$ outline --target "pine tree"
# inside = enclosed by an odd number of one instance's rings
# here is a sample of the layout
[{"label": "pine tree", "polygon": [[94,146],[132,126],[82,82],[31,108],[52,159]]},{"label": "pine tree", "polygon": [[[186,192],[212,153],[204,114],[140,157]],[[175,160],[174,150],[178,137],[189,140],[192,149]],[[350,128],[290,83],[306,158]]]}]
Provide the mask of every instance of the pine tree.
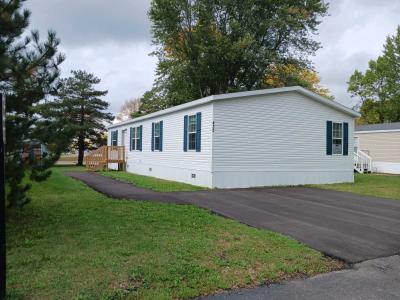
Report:
[{"label": "pine tree", "polygon": [[49,95],[56,87],[55,83],[59,75],[58,67],[64,59],[63,55],[58,53],[57,49],[60,42],[53,31],[49,31],[46,42],[40,42],[39,33],[34,30],[30,35],[22,36],[29,24],[30,11],[21,9],[24,0],[0,0],[0,91],[6,94],[6,134],[7,138],[5,164],[6,162],[6,184],[8,188],[7,202],[9,206],[22,206],[30,201],[25,192],[31,187],[27,184],[23,184],[22,181],[29,168],[31,180],[45,180],[50,174],[48,168],[57,158],[55,154],[43,159],[42,164],[32,166],[25,163],[22,154],[29,144],[36,139],[41,143],[48,142],[40,139],[37,123],[39,117],[34,108]]},{"label": "pine tree", "polygon": [[52,117],[59,121],[59,126],[63,128],[65,136],[73,136],[73,147],[78,149],[78,165],[83,165],[84,150],[99,146],[104,141],[105,122],[113,120],[112,114],[105,112],[109,106],[109,103],[99,98],[107,95],[108,91],[96,90],[94,86],[100,83],[100,79],[94,75],[81,70],[76,71],[72,71],[72,76],[61,80],[59,89],[55,99],[45,104],[41,107],[42,114],[48,118]]}]

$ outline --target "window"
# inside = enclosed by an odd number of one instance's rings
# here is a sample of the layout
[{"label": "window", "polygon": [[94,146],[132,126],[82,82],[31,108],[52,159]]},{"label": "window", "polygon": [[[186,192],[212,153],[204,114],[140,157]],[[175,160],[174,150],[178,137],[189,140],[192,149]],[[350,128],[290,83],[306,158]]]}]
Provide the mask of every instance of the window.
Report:
[{"label": "window", "polygon": [[192,115],[185,115],[183,119],[183,152],[192,151],[201,152],[201,126],[202,128],[201,122],[202,118],[201,117],[201,112],[197,112],[196,114]]},{"label": "window", "polygon": [[131,150],[141,150],[141,127],[133,127],[135,128],[131,128]]},{"label": "window", "polygon": [[163,150],[163,121],[161,120],[162,121],[152,123],[151,140],[151,151],[158,151],[162,152]]},{"label": "window", "polygon": [[343,132],[342,123],[332,123],[332,154],[342,154],[343,148]]},{"label": "window", "polygon": [[192,115],[188,117],[188,149],[191,150],[196,150],[196,130],[197,122],[196,115]]},{"label": "window", "polygon": [[116,130],[117,131],[112,131],[111,134],[111,146],[117,146],[118,144],[118,131]]},{"label": "window", "polygon": [[154,123],[154,150],[156,150],[160,151],[160,122],[156,122],[158,123]]}]

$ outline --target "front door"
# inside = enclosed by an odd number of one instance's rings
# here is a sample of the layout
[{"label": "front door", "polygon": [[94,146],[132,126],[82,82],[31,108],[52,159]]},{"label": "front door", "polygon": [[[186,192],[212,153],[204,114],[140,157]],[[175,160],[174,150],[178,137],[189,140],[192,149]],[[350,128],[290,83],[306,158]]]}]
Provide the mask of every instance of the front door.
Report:
[{"label": "front door", "polygon": [[[121,133],[121,142],[120,146],[126,146],[125,144],[127,140],[127,129],[123,129]],[[118,166],[118,170],[125,170],[126,165],[125,165],[126,160],[127,162],[127,156],[124,159],[125,161],[124,163],[120,163]],[[127,155],[127,152],[126,150],[123,152]]]},{"label": "front door", "polygon": [[356,154],[359,149],[359,137],[354,137],[354,151]]},{"label": "front door", "polygon": [[126,129],[122,131],[121,144],[121,146],[125,146],[126,137],[127,133],[127,130]]}]

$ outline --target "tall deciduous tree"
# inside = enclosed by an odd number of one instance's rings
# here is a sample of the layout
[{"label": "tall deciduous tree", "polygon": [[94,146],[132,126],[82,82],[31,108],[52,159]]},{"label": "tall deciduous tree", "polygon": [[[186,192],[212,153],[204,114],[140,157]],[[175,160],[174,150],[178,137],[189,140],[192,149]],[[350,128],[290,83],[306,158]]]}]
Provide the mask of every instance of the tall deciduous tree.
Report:
[{"label": "tall deciduous tree", "polygon": [[42,114],[49,118],[53,118],[59,122],[60,126],[66,128],[66,133],[74,135],[73,144],[78,150],[78,165],[83,165],[84,151],[94,145],[99,145],[104,138],[105,122],[113,120],[112,114],[106,111],[110,104],[100,98],[107,95],[108,91],[96,90],[95,85],[99,84],[101,80],[94,75],[81,70],[77,71],[72,71],[72,76],[61,80],[59,89],[55,99],[47,103],[41,108]]},{"label": "tall deciduous tree", "polygon": [[311,67],[307,58],[319,48],[319,44],[311,37],[316,31],[321,17],[327,13],[327,4],[322,0],[299,1],[287,0],[268,0],[264,1],[244,0],[153,0],[149,13],[152,24],[153,41],[157,48],[154,54],[158,57],[157,76],[153,89],[143,96],[143,110],[147,112],[179,104],[213,94],[269,87],[264,80],[274,65],[290,63],[302,67]]},{"label": "tall deciduous tree", "polygon": [[321,86],[320,82],[320,78],[315,70],[304,68],[300,68],[294,65],[288,64],[286,65],[277,65],[271,68],[270,72],[265,79],[268,86],[275,87],[295,86],[296,85],[304,87],[318,94],[327,98],[333,99],[328,88]]},{"label": "tall deciduous tree", "polygon": [[133,99],[126,100],[122,106],[121,107],[119,112],[116,117],[117,121],[122,121],[131,118],[135,116],[139,116],[140,114],[140,105],[141,99],[139,98],[131,98]]},{"label": "tall deciduous tree", "polygon": [[65,58],[56,51],[60,41],[56,38],[55,33],[50,31],[45,42],[40,41],[38,32],[34,31],[23,38],[23,34],[29,24],[29,18],[30,14],[28,10],[22,10],[23,0],[0,0],[0,91],[6,93],[6,134],[7,138],[6,149],[6,184],[8,188],[7,202],[9,206],[21,206],[29,202],[26,192],[31,186],[22,182],[28,168],[32,180],[45,180],[50,174],[48,168],[57,158],[57,151],[43,159],[42,163],[34,166],[26,164],[23,158],[23,153],[32,141],[36,140],[41,143],[47,143],[49,140],[43,140],[44,135],[38,134],[38,117],[35,108],[46,96],[54,90],[56,81],[59,75],[58,66]]},{"label": "tall deciduous tree", "polygon": [[394,122],[400,122],[400,25],[395,35],[387,37],[384,47],[383,54],[376,59],[369,62],[369,66],[365,73],[356,70],[349,80],[348,90],[352,95],[360,99],[359,105],[362,116],[359,122],[363,124],[373,123]]}]

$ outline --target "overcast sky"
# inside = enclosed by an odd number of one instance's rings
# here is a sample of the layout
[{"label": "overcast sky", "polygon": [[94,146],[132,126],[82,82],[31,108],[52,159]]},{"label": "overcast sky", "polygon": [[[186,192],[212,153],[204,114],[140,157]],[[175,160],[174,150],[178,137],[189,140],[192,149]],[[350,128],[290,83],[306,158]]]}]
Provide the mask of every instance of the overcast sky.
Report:
[{"label": "overcast sky", "polygon": [[[110,103],[110,110],[117,113],[124,100],[134,97],[139,97],[152,86],[156,62],[155,58],[147,55],[152,51],[150,29],[150,24],[147,16],[150,0],[27,0],[26,5],[32,12],[31,27],[39,30],[43,37],[48,29],[54,29],[61,40],[61,50],[67,57],[62,66],[62,76],[68,76],[71,69],[84,69],[97,75],[102,79],[101,88],[110,91],[106,99]],[[375,59],[381,52],[387,35],[393,35],[400,22],[400,0],[330,0],[329,16],[324,18],[319,28],[319,35],[315,38],[322,43],[322,47],[312,59],[322,79],[322,84],[330,89],[336,100],[349,107],[353,106],[355,102],[346,91],[348,79],[355,69],[365,70],[370,59]]]}]

